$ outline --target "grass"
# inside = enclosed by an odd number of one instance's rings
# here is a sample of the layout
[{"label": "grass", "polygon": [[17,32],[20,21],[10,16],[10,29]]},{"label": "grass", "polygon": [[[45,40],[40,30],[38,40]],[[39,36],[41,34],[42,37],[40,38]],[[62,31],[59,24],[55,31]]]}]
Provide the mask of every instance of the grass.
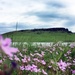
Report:
[{"label": "grass", "polygon": [[75,40],[75,34],[73,33],[69,33],[63,32],[65,33],[61,32],[56,32],[42,31],[38,31],[34,32],[30,31],[26,31],[22,32],[15,32],[9,33],[2,35],[5,37],[10,37],[11,38],[13,42],[56,42],[60,41],[67,42],[74,42]]}]

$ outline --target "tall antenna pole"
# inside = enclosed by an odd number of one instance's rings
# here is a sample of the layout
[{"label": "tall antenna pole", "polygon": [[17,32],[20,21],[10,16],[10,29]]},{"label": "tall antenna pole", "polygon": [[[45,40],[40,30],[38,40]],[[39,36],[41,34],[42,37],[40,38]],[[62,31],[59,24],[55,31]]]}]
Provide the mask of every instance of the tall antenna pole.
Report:
[{"label": "tall antenna pole", "polygon": [[17,32],[18,25],[18,21],[16,24],[16,30]]}]

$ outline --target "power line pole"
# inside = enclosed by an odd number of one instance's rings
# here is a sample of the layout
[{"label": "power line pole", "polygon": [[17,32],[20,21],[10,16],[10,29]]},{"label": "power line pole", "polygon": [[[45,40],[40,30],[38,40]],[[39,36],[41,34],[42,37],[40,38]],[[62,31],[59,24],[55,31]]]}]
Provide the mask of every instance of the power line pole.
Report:
[{"label": "power line pole", "polygon": [[18,21],[16,24],[16,30],[17,32],[18,25]]}]

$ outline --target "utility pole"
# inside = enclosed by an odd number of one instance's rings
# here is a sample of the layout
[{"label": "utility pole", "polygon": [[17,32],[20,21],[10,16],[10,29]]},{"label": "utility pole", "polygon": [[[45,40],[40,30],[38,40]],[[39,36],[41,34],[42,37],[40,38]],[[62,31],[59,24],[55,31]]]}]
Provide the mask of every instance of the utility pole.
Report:
[{"label": "utility pole", "polygon": [[16,24],[16,30],[17,32],[18,25],[18,21]]}]

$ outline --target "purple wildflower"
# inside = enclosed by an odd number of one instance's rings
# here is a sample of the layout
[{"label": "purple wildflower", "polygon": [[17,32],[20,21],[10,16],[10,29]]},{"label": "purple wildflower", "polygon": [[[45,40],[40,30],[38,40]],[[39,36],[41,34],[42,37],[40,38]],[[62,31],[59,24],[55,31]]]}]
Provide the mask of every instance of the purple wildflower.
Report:
[{"label": "purple wildflower", "polygon": [[65,69],[66,71],[67,63],[62,61],[61,59],[57,64],[58,64],[59,67],[64,73]]},{"label": "purple wildflower", "polygon": [[13,68],[16,68],[17,67],[17,63],[14,61],[12,61],[11,64]]},{"label": "purple wildflower", "polygon": [[0,47],[2,51],[6,54],[11,57],[14,55],[12,54],[18,52],[18,48],[11,47],[11,39],[10,38],[6,38],[4,39],[1,35],[0,38]]},{"label": "purple wildflower", "polygon": [[72,70],[72,74],[75,74],[75,70]]}]

